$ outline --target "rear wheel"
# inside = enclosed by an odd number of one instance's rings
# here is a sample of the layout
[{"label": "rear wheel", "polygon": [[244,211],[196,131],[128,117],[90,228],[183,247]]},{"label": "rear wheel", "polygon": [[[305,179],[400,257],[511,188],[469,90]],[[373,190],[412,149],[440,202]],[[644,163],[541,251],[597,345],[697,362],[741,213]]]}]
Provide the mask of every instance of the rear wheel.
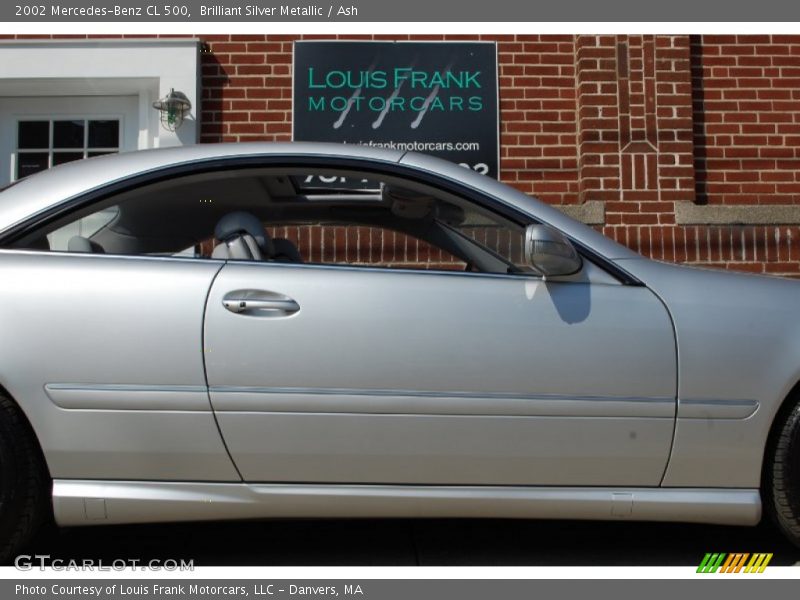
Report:
[{"label": "rear wheel", "polygon": [[0,394],[0,564],[7,564],[28,543],[50,514],[49,491],[49,479],[41,452],[31,428],[17,406],[8,398]]},{"label": "rear wheel", "polygon": [[800,547],[800,402],[796,402],[783,420],[776,432],[772,445],[772,459],[766,470],[766,488],[768,507],[775,522],[786,536],[796,545]]}]

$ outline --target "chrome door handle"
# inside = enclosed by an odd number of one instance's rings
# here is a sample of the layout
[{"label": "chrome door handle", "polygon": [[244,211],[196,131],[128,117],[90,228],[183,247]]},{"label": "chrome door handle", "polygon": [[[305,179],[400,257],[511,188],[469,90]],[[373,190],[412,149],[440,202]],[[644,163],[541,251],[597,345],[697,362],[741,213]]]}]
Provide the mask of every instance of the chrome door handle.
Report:
[{"label": "chrome door handle", "polygon": [[300,306],[295,300],[273,292],[257,290],[240,290],[224,295],[222,302],[223,306],[231,312],[239,314],[263,314],[267,316],[272,315],[276,316],[294,314],[300,310]]},{"label": "chrome door handle", "polygon": [[265,300],[243,299],[231,299],[223,301],[223,305],[229,310],[233,312],[238,313],[254,310],[271,310],[287,312],[295,312],[299,310],[299,306],[294,300]]}]

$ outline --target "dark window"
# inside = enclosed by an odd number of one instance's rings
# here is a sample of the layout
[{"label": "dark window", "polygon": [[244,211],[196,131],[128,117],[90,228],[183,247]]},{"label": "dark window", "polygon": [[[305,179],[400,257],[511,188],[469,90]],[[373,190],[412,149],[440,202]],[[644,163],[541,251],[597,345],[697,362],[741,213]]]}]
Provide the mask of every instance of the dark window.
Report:
[{"label": "dark window", "polygon": [[55,166],[76,160],[84,158],[83,152],[59,152],[57,151],[53,153],[53,158],[52,162],[53,166]]},{"label": "dark window", "polygon": [[17,179],[21,178],[46,169],[48,168],[49,153],[45,152],[27,152],[25,153],[20,153],[17,163]]},{"label": "dark window", "polygon": [[84,120],[77,121],[54,121],[53,126],[53,148],[84,148]]},{"label": "dark window", "polygon": [[119,145],[119,135],[120,123],[116,120],[94,120],[89,121],[88,138],[88,148],[117,148]]},{"label": "dark window", "polygon": [[54,166],[85,158],[118,152],[120,140],[120,121],[109,119],[98,120],[72,119],[70,120],[38,120],[22,121],[18,122],[17,145],[17,165],[15,179],[19,179]]},{"label": "dark window", "polygon": [[20,121],[18,129],[18,149],[45,149],[49,148],[49,135],[50,121]]}]

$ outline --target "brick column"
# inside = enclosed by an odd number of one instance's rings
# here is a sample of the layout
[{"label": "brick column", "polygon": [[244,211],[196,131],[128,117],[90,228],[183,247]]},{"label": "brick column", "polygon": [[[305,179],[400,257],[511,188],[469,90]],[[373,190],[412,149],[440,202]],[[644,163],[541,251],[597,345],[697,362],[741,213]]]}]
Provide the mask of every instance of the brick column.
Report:
[{"label": "brick column", "polygon": [[579,121],[578,128],[580,201],[600,200],[605,202],[606,222],[605,233],[634,248],[650,246],[650,236],[674,235],[674,202],[694,200],[693,132],[691,74],[688,36],[579,36],[576,43],[576,55]]}]

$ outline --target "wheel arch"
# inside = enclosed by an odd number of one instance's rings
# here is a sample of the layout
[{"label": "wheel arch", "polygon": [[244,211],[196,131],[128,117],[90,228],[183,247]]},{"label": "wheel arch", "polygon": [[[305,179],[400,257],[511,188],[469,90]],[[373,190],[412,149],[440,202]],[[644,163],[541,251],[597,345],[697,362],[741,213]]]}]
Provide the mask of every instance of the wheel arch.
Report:
[{"label": "wheel arch", "polygon": [[44,468],[48,479],[52,479],[49,467],[40,438],[29,417],[26,411],[20,402],[10,392],[6,386],[0,380],[0,395],[4,396],[17,408],[24,427],[27,427],[27,432],[35,442],[35,445],[39,453],[40,461]]},{"label": "wheel arch", "polygon": [[791,411],[800,399],[800,379],[798,379],[785,395],[779,406],[773,415],[763,449],[760,483],[760,488],[764,499],[770,498],[771,491],[767,489],[767,481],[768,483],[767,471],[770,466],[770,461],[775,449],[782,425]]}]

